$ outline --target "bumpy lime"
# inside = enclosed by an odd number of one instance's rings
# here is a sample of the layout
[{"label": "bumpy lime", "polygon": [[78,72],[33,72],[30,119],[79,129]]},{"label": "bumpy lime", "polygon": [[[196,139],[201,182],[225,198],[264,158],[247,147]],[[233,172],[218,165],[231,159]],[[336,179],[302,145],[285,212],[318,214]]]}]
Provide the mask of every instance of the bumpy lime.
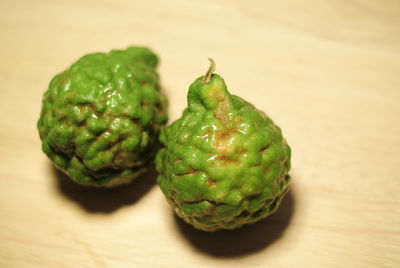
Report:
[{"label": "bumpy lime", "polygon": [[212,74],[215,67],[213,61],[207,74],[199,78],[190,86],[188,96],[188,107],[184,111],[182,117],[163,130],[161,134],[161,141],[164,146],[157,155],[156,164],[160,174],[157,181],[168,202],[179,216],[196,228],[206,231],[215,231],[221,229],[233,229],[256,222],[275,212],[288,189],[291,151],[282,135],[280,128],[276,126],[270,118],[240,97],[230,94],[223,79],[218,74]]},{"label": "bumpy lime", "polygon": [[158,62],[157,56],[146,47],[130,47],[125,50],[114,50],[108,53],[95,53],[86,55],[81,58],[65,71],[55,76],[51,81],[48,89],[43,96],[41,115],[37,125],[42,143],[42,149],[54,163],[56,167],[64,171],[71,179],[80,184],[102,187],[114,186],[130,182],[146,169],[159,147],[158,138],[159,133],[167,121],[166,99],[160,91],[160,86],[156,69]]}]

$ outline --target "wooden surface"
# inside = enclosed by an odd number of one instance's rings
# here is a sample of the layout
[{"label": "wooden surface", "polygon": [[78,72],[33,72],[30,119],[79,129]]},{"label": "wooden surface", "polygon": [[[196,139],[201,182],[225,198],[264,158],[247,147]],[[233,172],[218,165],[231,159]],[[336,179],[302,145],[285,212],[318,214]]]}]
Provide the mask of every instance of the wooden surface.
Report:
[{"label": "wooden surface", "polygon": [[[110,1],[2,1],[0,5],[0,127],[0,267],[400,267],[400,185],[400,1],[375,0],[295,1]],[[151,46],[162,58],[159,71],[170,102],[171,121],[178,117],[186,104],[186,92],[190,83],[205,72],[208,66],[207,56],[217,61],[217,72],[225,78],[232,93],[242,96],[270,115],[282,129],[293,151],[292,170],[293,183],[291,191],[276,214],[261,223],[235,231],[211,234],[196,231],[173,216],[154,180],[154,171],[127,188],[97,191],[76,186],[55,171],[41,150],[36,126],[41,104],[41,98],[51,78],[85,53],[120,48],[135,44]]]}]

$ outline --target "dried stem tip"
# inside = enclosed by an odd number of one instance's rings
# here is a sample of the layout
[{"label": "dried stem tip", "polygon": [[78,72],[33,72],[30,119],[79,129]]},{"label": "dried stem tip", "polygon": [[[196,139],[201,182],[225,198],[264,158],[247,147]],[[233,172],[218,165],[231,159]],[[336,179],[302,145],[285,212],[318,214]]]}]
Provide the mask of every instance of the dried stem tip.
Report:
[{"label": "dried stem tip", "polygon": [[212,75],[215,70],[216,64],[215,66],[215,62],[212,58],[208,58],[210,62],[210,64],[209,68],[206,73],[204,77],[203,84],[210,82],[211,78]]}]

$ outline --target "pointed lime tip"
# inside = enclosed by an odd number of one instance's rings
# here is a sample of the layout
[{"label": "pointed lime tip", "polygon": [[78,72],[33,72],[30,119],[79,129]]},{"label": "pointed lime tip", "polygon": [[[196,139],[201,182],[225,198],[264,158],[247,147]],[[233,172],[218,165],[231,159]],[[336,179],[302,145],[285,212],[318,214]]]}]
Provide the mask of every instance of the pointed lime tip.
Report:
[{"label": "pointed lime tip", "polygon": [[203,84],[209,83],[211,81],[211,77],[213,73],[215,70],[216,66],[215,62],[212,58],[208,58],[210,62],[210,64],[209,68],[206,73],[204,77]]}]

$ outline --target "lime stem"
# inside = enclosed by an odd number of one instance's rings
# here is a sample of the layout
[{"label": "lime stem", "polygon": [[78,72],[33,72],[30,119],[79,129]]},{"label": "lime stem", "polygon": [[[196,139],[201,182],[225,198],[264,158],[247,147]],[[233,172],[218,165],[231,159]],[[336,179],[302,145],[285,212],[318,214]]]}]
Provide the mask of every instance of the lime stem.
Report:
[{"label": "lime stem", "polygon": [[204,77],[203,84],[208,83],[211,81],[211,77],[213,73],[214,72],[216,67],[215,62],[212,58],[208,58],[210,62],[210,64],[209,68],[206,73]]}]

